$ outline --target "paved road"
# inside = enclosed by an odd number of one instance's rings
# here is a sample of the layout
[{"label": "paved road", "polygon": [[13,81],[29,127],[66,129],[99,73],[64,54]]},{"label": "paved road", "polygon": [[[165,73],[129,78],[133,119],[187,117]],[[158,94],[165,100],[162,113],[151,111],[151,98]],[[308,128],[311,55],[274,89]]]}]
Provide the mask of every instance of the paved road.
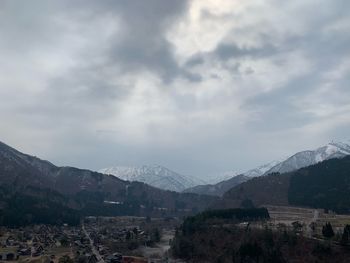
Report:
[{"label": "paved road", "polygon": [[82,229],[85,234],[88,238],[89,239],[91,248],[93,253],[96,257],[98,261],[98,263],[102,263],[106,262],[104,260],[98,251],[95,247],[93,243],[93,241],[90,236],[85,227],[84,223],[82,223]]}]

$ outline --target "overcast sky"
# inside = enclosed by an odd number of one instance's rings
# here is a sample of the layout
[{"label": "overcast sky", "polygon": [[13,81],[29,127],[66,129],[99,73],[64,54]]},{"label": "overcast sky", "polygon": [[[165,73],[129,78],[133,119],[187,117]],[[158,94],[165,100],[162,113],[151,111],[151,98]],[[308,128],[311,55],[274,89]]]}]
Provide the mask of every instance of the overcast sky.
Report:
[{"label": "overcast sky", "polygon": [[350,138],[350,1],[346,0],[192,0],[90,0],[31,1],[13,0],[0,0],[0,140],[20,150],[49,160],[58,165],[69,165],[92,169],[121,165],[161,164],[184,174],[204,175],[231,170],[242,171],[301,150],[312,149],[333,140],[343,141]]}]

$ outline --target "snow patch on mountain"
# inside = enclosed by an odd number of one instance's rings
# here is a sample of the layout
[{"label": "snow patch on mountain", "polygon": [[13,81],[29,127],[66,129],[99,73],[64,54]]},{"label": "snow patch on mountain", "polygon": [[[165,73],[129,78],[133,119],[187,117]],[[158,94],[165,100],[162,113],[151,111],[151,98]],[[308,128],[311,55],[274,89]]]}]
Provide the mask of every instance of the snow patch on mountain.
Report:
[{"label": "snow patch on mountain", "polygon": [[212,179],[209,183],[214,185],[228,180],[237,176],[242,175],[248,178],[258,177],[264,175],[274,172],[284,173],[289,172],[321,162],[328,159],[335,158],[341,158],[347,155],[350,155],[350,140],[349,143],[339,142],[332,142],[315,150],[310,150],[299,152],[288,158],[286,157],[270,162],[255,168],[242,173],[238,173],[234,171],[230,171],[220,174]]},{"label": "snow patch on mountain", "polygon": [[284,159],[276,160],[247,171],[242,173],[234,171],[229,171],[213,176],[206,180],[209,184],[216,184],[221,182],[226,181],[237,176],[242,175],[248,178],[251,178],[260,176],[267,172],[269,170],[276,165],[286,159],[285,157]]},{"label": "snow patch on mountain", "polygon": [[350,155],[350,145],[346,143],[338,142],[332,142],[324,146],[320,147],[315,150],[310,150],[299,152],[290,157],[284,161],[279,163],[264,173],[267,174],[275,172],[284,173],[289,172],[321,162],[329,159],[336,158],[341,158],[347,156],[345,155]]},{"label": "snow patch on mountain", "polygon": [[175,191],[180,192],[187,188],[195,186],[199,184],[203,184],[203,181],[195,177],[182,175],[168,169],[162,166],[158,165],[144,165],[139,167],[131,167],[119,166],[108,168],[102,169],[98,171],[105,174],[110,174],[115,176],[123,180],[130,181],[136,181],[143,182],[150,185],[161,189]]},{"label": "snow patch on mountain", "polygon": [[262,176],[264,174],[273,167],[275,166],[284,160],[286,159],[282,159],[280,160],[276,160],[260,166],[250,170],[242,174],[248,177],[255,177]]}]

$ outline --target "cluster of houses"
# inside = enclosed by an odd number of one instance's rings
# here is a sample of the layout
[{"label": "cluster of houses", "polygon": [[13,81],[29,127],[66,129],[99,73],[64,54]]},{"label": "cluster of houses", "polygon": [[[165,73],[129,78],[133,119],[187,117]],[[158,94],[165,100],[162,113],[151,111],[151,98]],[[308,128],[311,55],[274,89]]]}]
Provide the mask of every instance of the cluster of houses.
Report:
[{"label": "cluster of houses", "polygon": [[[37,226],[15,229],[0,228],[0,261],[12,261],[17,260],[21,257],[37,257],[43,255],[47,251],[54,247],[61,246],[61,241],[67,240],[67,236],[62,228],[58,227],[42,225]],[[51,255],[51,259],[55,257],[55,255]]]},{"label": "cluster of houses", "polygon": [[84,263],[108,263],[141,262],[150,262],[144,258],[132,255],[141,255],[134,252],[141,246],[149,246],[153,241],[153,233],[144,225],[150,223],[144,218],[105,218],[103,219],[91,218],[84,224],[84,228],[80,226],[72,227],[65,225],[61,226],[37,225],[14,229],[0,227],[0,261],[16,261],[27,258],[31,261],[43,256],[46,262],[57,263],[61,257],[67,255],[77,261]]},{"label": "cluster of houses", "polygon": [[[137,251],[139,247],[147,246],[154,242],[153,237],[153,232],[144,225],[146,219],[134,218],[90,218],[86,222],[85,227],[91,240],[93,246],[101,257],[102,260],[106,263],[123,263],[128,262],[132,263],[139,262],[164,262],[162,261],[156,261],[141,257],[133,256],[131,255],[140,255]],[[120,253],[116,253],[117,250]]]}]

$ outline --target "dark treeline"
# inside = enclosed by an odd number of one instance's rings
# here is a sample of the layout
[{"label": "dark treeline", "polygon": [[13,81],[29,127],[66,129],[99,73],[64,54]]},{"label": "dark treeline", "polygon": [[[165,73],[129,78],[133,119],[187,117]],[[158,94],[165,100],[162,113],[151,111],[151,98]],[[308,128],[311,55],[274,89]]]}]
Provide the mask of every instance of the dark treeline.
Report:
[{"label": "dark treeline", "polygon": [[[181,200],[177,201],[175,207],[166,211],[157,209],[158,204],[153,202],[145,197],[141,198],[132,194],[125,196],[124,200],[118,204],[105,202],[109,197],[106,193],[102,192],[81,191],[71,196],[63,195],[54,190],[37,188],[37,187],[28,186],[21,189],[15,189],[10,186],[0,186],[0,225],[14,227],[36,224],[56,224],[60,225],[64,223],[71,225],[75,225],[79,224],[81,218],[87,216],[119,216],[123,215],[136,216],[181,216],[184,212],[180,211],[183,206]],[[195,208],[192,213],[196,212]]]},{"label": "dark treeline", "polygon": [[69,200],[65,197],[51,190],[43,190],[32,187],[28,187],[22,191],[14,192],[5,187],[0,187],[0,198],[3,205],[0,210],[0,224],[6,226],[15,227],[33,224],[61,224],[66,223],[71,225],[75,225],[79,224],[80,218],[80,214],[74,209],[68,207],[67,203]]},{"label": "dark treeline", "polygon": [[232,219],[240,221],[252,221],[265,219],[269,219],[269,214],[267,209],[265,208],[253,208],[245,209],[239,208],[236,208],[232,209],[209,210],[208,210],[198,214],[193,218],[199,218],[202,220],[206,220],[214,218],[221,219]]},{"label": "dark treeline", "polygon": [[230,209],[212,210],[205,211],[193,216],[185,218],[185,219],[180,229],[184,235],[188,235],[207,227],[208,222],[213,223],[217,223],[221,224],[225,222],[232,223],[247,221],[253,221],[269,219],[269,214],[266,208],[259,208],[245,209],[238,208],[234,209]]}]

